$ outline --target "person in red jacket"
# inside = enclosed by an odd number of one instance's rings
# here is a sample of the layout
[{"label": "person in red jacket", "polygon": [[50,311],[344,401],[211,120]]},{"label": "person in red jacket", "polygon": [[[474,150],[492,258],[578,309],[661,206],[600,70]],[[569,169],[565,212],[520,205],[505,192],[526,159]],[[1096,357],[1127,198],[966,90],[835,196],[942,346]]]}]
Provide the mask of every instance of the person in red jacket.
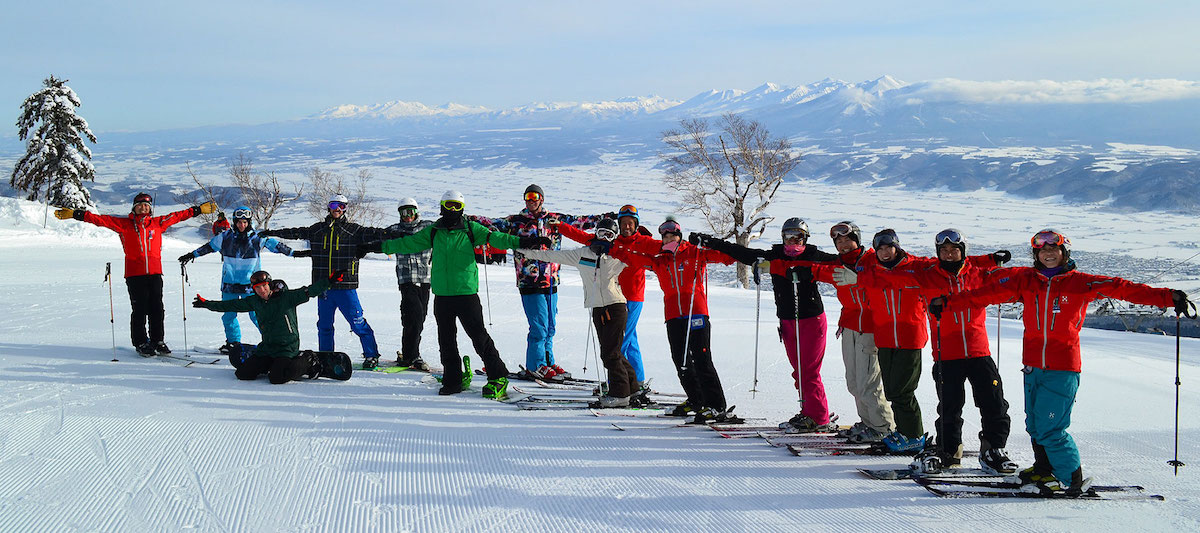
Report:
[{"label": "person in red jacket", "polygon": [[631,267],[650,267],[655,272],[664,295],[664,310],[668,339],[680,382],[688,399],[670,414],[684,417],[690,409],[696,412],[693,423],[703,423],[711,421],[733,422],[739,420],[727,413],[727,404],[719,376],[713,362],[710,347],[710,329],[706,291],[706,269],[708,263],[732,264],[735,259],[723,253],[694,246],[683,240],[682,226],[670,217],[659,228],[661,241],[640,235],[634,235],[619,239],[614,243],[614,249],[623,249],[634,252],[623,256]]},{"label": "person in red jacket", "polygon": [[[617,278],[626,302],[626,319],[624,337],[621,347],[622,354],[635,371],[639,389],[646,389],[646,380],[637,333],[637,327],[644,302],[645,278],[646,267],[623,269]],[[634,234],[653,236],[648,229],[639,225],[638,207],[631,205],[625,205],[620,208],[617,219],[619,231],[618,239],[628,243]],[[557,229],[563,236],[586,245],[592,241],[593,234],[568,224],[558,224],[557,220],[547,221],[556,225]]]},{"label": "person in red jacket", "polygon": [[874,249],[861,245],[861,230],[852,221],[843,221],[831,227],[830,236],[839,254],[839,260],[834,264],[813,266],[813,275],[817,281],[835,285],[842,308],[835,336],[840,337],[848,391],[853,395],[860,420],[847,429],[839,432],[839,436],[858,443],[879,442],[895,430],[894,416],[890,405],[885,397],[869,303],[867,297],[867,288],[857,285],[836,285],[831,273],[840,266],[859,272],[873,268],[877,261]]},{"label": "person in red jacket", "polygon": [[[162,235],[166,228],[202,213],[207,214],[216,211],[216,205],[209,202],[161,216],[152,216],[153,198],[143,191],[134,197],[131,213],[127,216],[98,215],[85,210],[57,209],[54,215],[61,220],[72,218],[112,230],[120,236],[125,256],[125,279],[131,302],[130,334],[133,345],[141,356],[147,357],[172,353],[164,341],[164,321],[165,313],[162,300],[163,283],[161,257]],[[147,335],[147,321],[150,325]]]},{"label": "person in red jacket", "polygon": [[[939,334],[932,336],[934,363],[932,372],[939,400],[935,429],[937,436],[917,457],[914,466],[929,474],[959,464],[962,456],[962,411],[966,401],[965,382],[970,381],[975,403],[981,413],[980,466],[993,474],[1011,474],[1017,469],[1005,450],[1011,424],[999,371],[990,353],[985,324],[986,309],[982,306],[957,311],[942,321],[930,314],[929,326]],[[934,238],[937,262],[909,272],[868,271],[862,277],[849,270],[835,273],[833,277],[848,281],[857,278],[859,284],[874,288],[887,288],[915,284],[920,295],[928,301],[945,294],[955,294],[981,286],[986,278],[1012,256],[1005,249],[988,255],[967,256],[967,240],[959,230],[951,228],[938,233]]]},{"label": "person in red jacket", "polygon": [[930,302],[929,311],[937,316],[945,312],[955,313],[996,303],[1021,301],[1024,305],[1022,316],[1024,325],[1023,352],[1026,429],[1031,438],[1035,459],[1032,466],[1020,472],[1016,478],[1030,486],[1030,490],[1059,491],[1078,494],[1088,490],[1091,480],[1083,476],[1079,452],[1072,437],[1067,432],[1080,379],[1081,365],[1079,333],[1090,301],[1100,298],[1115,298],[1138,304],[1172,307],[1181,315],[1188,307],[1188,298],[1182,291],[1152,287],[1118,278],[1078,272],[1070,255],[1071,243],[1063,234],[1047,228],[1031,237],[1031,249],[1034,259],[1033,267],[1016,267],[996,272],[975,289],[938,297]]}]

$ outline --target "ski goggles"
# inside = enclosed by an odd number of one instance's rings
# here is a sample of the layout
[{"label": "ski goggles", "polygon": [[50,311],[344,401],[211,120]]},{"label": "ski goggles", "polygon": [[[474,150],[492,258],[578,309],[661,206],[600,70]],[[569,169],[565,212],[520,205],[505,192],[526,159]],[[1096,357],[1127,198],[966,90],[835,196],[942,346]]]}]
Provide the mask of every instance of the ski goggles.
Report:
[{"label": "ski goggles", "polygon": [[625,205],[620,208],[618,214],[618,218],[627,216],[632,217],[636,220],[639,219],[638,208],[633,205]]},{"label": "ski goggles", "polygon": [[872,246],[877,249],[882,246],[888,246],[899,247],[899,240],[897,235],[892,232],[885,232],[876,235],[873,239]]},{"label": "ski goggles", "polygon": [[617,232],[607,228],[600,228],[596,230],[595,234],[597,238],[607,241],[614,241],[617,236]]},{"label": "ski goggles", "polygon": [[343,202],[337,201],[333,201],[328,204],[328,209],[331,211],[344,210],[347,208],[347,204]]},{"label": "ski goggles", "polygon": [[849,224],[839,223],[830,228],[830,237],[835,239],[838,237],[849,235],[853,233],[853,228]]},{"label": "ski goggles", "polygon": [[666,221],[659,226],[658,231],[660,235],[663,235],[673,233],[682,235],[682,227],[678,222],[674,221]]},{"label": "ski goggles", "polygon": [[1064,235],[1052,230],[1043,230],[1035,234],[1031,239],[1031,247],[1035,249],[1039,249],[1047,245],[1062,246],[1069,249],[1070,241]]},{"label": "ski goggles", "polygon": [[402,207],[398,209],[400,217],[416,217],[418,213],[418,209],[414,207]]},{"label": "ski goggles", "polygon": [[247,209],[236,209],[233,213],[233,220],[241,219],[250,220],[251,218],[251,211]]},{"label": "ski goggles", "polygon": [[807,234],[801,231],[797,230],[788,230],[790,231],[782,232],[782,236],[784,243],[798,243],[802,241],[807,238]]},{"label": "ski goggles", "polygon": [[464,207],[464,203],[456,200],[443,200],[440,205],[445,209],[449,211],[455,211],[453,212],[463,211]]},{"label": "ski goggles", "polygon": [[958,230],[952,229],[947,229],[940,232],[935,236],[935,245],[938,246],[949,243],[951,244],[958,245],[965,244],[965,238]]},{"label": "ski goggles", "polygon": [[524,201],[542,201],[543,199],[542,195],[535,191],[529,191],[524,194]]}]

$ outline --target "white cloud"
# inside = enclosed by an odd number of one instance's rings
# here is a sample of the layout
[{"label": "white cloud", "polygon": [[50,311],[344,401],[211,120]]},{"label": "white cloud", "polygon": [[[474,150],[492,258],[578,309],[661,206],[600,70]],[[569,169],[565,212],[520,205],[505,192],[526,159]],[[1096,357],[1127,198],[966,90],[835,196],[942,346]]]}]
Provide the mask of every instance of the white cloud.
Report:
[{"label": "white cloud", "polygon": [[1139,103],[1200,98],[1200,82],[1172,79],[1127,80],[1115,79],[1101,79],[1093,81],[1057,81],[1045,80],[1023,81],[972,81],[947,78],[916,83],[910,86],[906,95],[909,103],[918,102],[958,101],[984,103],[1022,104],[1069,103],[1073,104],[1094,103]]}]

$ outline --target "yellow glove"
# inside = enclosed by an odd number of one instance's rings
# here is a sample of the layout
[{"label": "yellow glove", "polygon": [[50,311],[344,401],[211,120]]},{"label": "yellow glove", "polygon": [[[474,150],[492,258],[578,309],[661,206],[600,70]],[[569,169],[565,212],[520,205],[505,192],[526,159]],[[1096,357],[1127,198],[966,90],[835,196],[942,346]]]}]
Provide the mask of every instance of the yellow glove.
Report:
[{"label": "yellow glove", "polygon": [[199,210],[201,214],[209,214],[213,213],[217,211],[217,205],[213,202],[209,201],[204,203],[199,206]]},{"label": "yellow glove", "polygon": [[54,211],[56,218],[63,220],[74,218],[74,210],[67,208],[61,208]]}]

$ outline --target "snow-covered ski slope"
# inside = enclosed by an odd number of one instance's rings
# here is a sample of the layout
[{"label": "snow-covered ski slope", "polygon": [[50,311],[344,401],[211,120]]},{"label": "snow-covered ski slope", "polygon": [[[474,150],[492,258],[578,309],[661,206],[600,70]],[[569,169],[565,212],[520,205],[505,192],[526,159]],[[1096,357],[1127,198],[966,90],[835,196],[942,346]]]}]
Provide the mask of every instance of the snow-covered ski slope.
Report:
[{"label": "snow-covered ski slope", "polygon": [[[1088,472],[1101,483],[1137,483],[1168,497],[1164,503],[940,500],[909,481],[868,481],[855,469],[900,466],[902,459],[861,457],[797,458],[758,439],[724,439],[704,428],[616,431],[610,424],[663,427],[674,420],[594,416],[586,411],[529,411],[479,398],[480,380],[468,394],[442,398],[416,374],[357,373],[348,383],[324,379],[282,385],[237,381],[226,362],[200,367],[137,357],[128,345],[128,300],[121,277],[122,255],[116,234],[72,221],[54,221],[43,231],[40,205],[0,198],[0,459],[0,531],[815,531],[915,530],[930,531],[1200,531],[1200,422],[1195,417],[1200,342],[1185,338],[1180,457],[1191,465],[1172,477],[1174,341],[1171,337],[1092,330],[1083,332],[1084,373],[1072,427]],[[731,402],[741,414],[779,422],[797,410],[789,369],[776,336],[770,294],[764,294],[757,394],[752,394],[755,292],[710,286],[715,360]],[[185,293],[174,257],[201,244],[199,233],[166,240],[164,255],[167,341],[176,351],[184,351],[183,302],[196,293],[218,297],[219,260],[212,254],[192,263]],[[509,265],[487,268],[493,338],[512,369],[523,360],[526,328]],[[364,260],[360,296],[385,354],[399,348],[398,294],[391,261]],[[595,374],[577,273],[563,273],[556,351],[561,365],[577,373]],[[1027,239],[1024,226],[1068,225],[1063,207],[1028,205],[1008,214],[989,196],[975,210],[991,242]],[[1009,449],[1023,465],[1033,459],[1023,427],[1018,321],[1001,321],[1000,364],[1014,422]],[[639,332],[649,375],[660,390],[678,391],[661,322],[661,294],[651,282]],[[838,341],[830,335],[823,375],[832,409],[852,423],[855,410],[844,384]],[[945,224],[968,228],[981,223],[935,217],[936,200],[919,205],[897,197],[898,216],[924,239]],[[218,314],[187,307],[186,335],[189,344],[213,349],[224,340]],[[1079,241],[1111,243],[1177,226],[1146,219],[1086,229],[1113,237]],[[858,218],[889,219],[870,196],[855,208],[850,197],[824,208],[818,219]],[[264,267],[294,287],[308,283],[308,262],[266,253]],[[661,203],[649,182],[603,193],[606,202],[625,203],[624,195]],[[519,187],[510,196],[467,189],[497,213],[514,211]],[[116,352],[111,347],[108,286],[102,283],[105,261],[114,263]],[[927,357],[919,395],[931,431],[936,403]],[[303,346],[315,347],[315,303],[300,307]],[[337,346],[358,358],[359,345],[339,317]],[[968,447],[977,446],[978,414],[968,406],[964,431]],[[575,184],[562,210],[583,213],[586,197]],[[427,360],[438,359],[432,316],[422,346]],[[830,324],[836,323],[839,304],[827,300]],[[1039,208],[1060,221],[1036,220]],[[1076,219],[1077,236],[1090,219]]]}]

